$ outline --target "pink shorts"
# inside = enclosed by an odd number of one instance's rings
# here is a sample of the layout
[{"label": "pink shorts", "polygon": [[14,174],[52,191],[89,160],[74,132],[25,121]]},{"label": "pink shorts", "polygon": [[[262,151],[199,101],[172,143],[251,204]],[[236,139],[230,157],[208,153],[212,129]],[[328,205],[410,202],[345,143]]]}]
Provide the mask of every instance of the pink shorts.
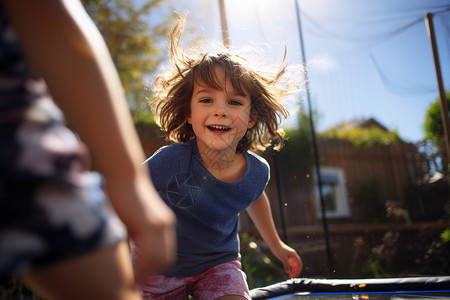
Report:
[{"label": "pink shorts", "polygon": [[210,269],[200,274],[190,277],[170,277],[162,275],[151,276],[141,288],[144,300],[162,299],[181,300],[187,300],[189,294],[196,300],[211,300],[222,296],[233,295],[238,295],[251,300],[245,274],[241,269],[241,264],[239,259],[236,260],[224,263]]}]

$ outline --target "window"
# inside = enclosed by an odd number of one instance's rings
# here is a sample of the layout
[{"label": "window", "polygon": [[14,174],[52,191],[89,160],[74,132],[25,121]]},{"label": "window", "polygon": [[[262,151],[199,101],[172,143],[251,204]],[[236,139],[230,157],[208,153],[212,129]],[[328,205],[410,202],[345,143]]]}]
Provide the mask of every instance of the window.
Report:
[{"label": "window", "polygon": [[[350,213],[345,184],[345,178],[344,173],[342,169],[337,167],[321,167],[320,171],[321,175],[322,187],[322,193],[324,200],[326,215],[327,217],[334,218],[348,217]],[[316,201],[318,209],[318,217],[321,217],[321,210],[320,197],[318,189],[318,183],[316,179]]]}]

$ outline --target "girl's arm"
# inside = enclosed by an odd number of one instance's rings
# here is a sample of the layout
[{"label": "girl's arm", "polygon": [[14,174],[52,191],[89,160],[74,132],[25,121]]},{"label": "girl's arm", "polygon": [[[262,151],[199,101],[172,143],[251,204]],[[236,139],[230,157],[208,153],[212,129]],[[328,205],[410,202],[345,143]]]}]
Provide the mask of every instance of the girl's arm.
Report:
[{"label": "girl's arm", "polygon": [[247,209],[248,213],[262,237],[269,247],[271,251],[283,264],[286,273],[288,273],[290,278],[295,278],[300,274],[303,265],[300,257],[295,250],[288,246],[283,242],[281,240],[276,230],[273,220],[268,197],[264,191],[260,198],[250,205]]},{"label": "girl's arm", "polygon": [[106,178],[108,193],[115,210],[126,226],[130,235],[139,238],[142,248],[148,253],[137,270],[137,279],[144,279],[147,273],[155,273],[173,261],[175,249],[175,218],[172,212],[159,197],[150,180],[146,166],[140,166],[145,157],[129,113],[121,83],[117,72],[103,38],[79,1],[69,0],[3,0],[4,6],[15,29],[24,53],[34,71],[45,80],[55,101],[61,108],[70,122],[88,146],[98,169]]}]

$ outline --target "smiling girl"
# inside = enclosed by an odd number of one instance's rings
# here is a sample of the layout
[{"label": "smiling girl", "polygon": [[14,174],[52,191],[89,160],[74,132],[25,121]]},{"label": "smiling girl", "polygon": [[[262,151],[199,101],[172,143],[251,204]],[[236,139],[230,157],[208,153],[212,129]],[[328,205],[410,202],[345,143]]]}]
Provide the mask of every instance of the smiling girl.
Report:
[{"label": "smiling girl", "polygon": [[[241,268],[239,249],[238,222],[240,212],[246,210],[272,252],[283,264],[290,277],[297,277],[302,269],[302,262],[296,251],[281,241],[274,226],[269,202],[264,190],[269,178],[269,164],[250,150],[263,150],[276,140],[278,149],[282,146],[283,135],[279,128],[279,121],[289,115],[280,101],[293,91],[291,85],[282,85],[286,69],[283,65],[274,73],[260,72],[249,66],[245,60],[228,50],[218,54],[206,52],[182,51],[181,38],[186,20],[182,16],[170,33],[169,45],[173,69],[158,76],[154,84],[156,95],[152,105],[156,120],[166,135],[167,139],[175,143],[160,149],[146,161],[157,191],[177,215],[177,237],[178,247],[176,264],[159,275],[149,277],[142,287],[144,299],[188,299],[189,294],[195,299],[250,299],[246,278]],[[139,244],[136,240],[132,244],[133,264],[138,265],[141,254]]]}]

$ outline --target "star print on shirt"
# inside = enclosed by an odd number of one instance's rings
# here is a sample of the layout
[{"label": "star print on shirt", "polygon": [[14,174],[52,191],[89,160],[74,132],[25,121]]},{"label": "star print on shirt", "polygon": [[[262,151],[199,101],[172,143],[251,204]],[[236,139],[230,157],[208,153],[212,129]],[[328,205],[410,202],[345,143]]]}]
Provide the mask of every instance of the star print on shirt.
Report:
[{"label": "star print on shirt", "polygon": [[194,205],[198,202],[200,198],[203,190],[199,187],[189,183],[194,179],[192,175],[185,172],[183,172],[175,175],[169,182],[167,186],[166,196],[172,204],[178,207],[183,208],[188,208]]}]

